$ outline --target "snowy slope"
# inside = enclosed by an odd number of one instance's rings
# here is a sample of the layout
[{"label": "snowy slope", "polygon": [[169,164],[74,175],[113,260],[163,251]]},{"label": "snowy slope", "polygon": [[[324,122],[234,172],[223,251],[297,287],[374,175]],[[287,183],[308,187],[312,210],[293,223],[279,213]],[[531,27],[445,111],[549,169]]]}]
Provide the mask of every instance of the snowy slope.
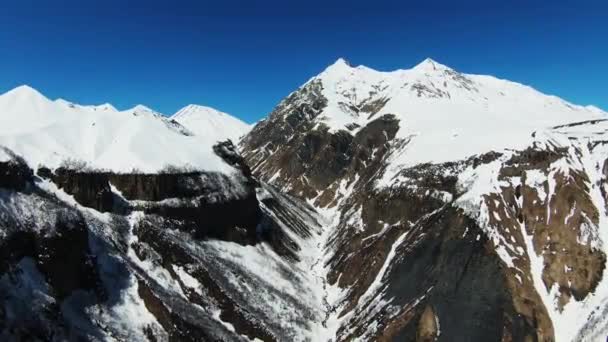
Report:
[{"label": "snowy slope", "polygon": [[[605,130],[608,114],[596,107],[575,105],[527,86],[489,76],[463,74],[429,59],[410,69],[382,73],[363,66],[353,67],[341,59],[288,96],[241,141],[241,148],[256,177],[303,198],[325,215],[329,224],[319,242],[323,247],[316,274],[325,281],[319,290],[328,309],[319,340],[416,340],[418,333],[431,333],[429,340],[502,340],[506,336],[516,339],[605,341],[608,306],[608,282],[605,278],[606,257],[606,179],[608,175]],[[497,298],[507,292],[510,309]]]},{"label": "snowy slope", "polygon": [[226,139],[230,139],[236,142],[251,129],[251,126],[240,120],[228,114],[219,111],[212,108],[198,105],[188,105],[174,114],[171,118],[191,131],[196,135],[213,143],[217,141],[221,141]]},{"label": "snowy slope", "polygon": [[52,168],[60,166],[65,160],[77,160],[86,162],[90,167],[122,172],[128,172],[135,169],[144,172],[154,172],[169,166],[193,167],[204,170],[229,172],[231,168],[215,155],[212,149],[213,141],[195,135],[177,123],[146,107],[140,105],[125,111],[117,111],[112,105],[88,106],[77,105],[61,99],[52,101],[28,86],[21,86],[0,96],[0,146],[4,146],[23,156],[33,167],[44,165]]},{"label": "snowy slope", "polygon": [[[327,105],[315,120],[329,126],[332,131],[343,129],[353,123],[363,127],[383,114],[395,114],[400,121],[400,128],[396,137],[410,141],[405,150],[394,155],[390,161],[396,171],[400,168],[426,162],[442,162],[456,160],[491,150],[500,150],[508,148],[524,148],[532,141],[531,133],[537,129],[571,122],[603,117],[608,114],[592,106],[584,107],[571,104],[559,98],[543,94],[530,87],[490,76],[463,74],[428,58],[411,69],[388,72],[377,71],[363,66],[353,67],[340,59],[302,87],[315,82],[322,83],[322,94],[327,100]],[[372,113],[364,107],[378,103],[377,113]],[[388,172],[388,178],[395,173]]]}]

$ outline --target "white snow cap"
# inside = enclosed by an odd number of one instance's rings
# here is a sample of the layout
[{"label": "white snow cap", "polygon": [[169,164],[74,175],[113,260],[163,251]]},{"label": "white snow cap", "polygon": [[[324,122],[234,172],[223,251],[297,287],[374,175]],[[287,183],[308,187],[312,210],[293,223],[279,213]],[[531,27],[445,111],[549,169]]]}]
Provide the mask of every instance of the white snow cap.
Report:
[{"label": "white snow cap", "polygon": [[3,95],[9,95],[17,98],[21,98],[30,99],[38,97],[39,98],[44,98],[46,99],[42,94],[35,89],[31,87],[28,85],[20,85],[11,90],[10,90]]},{"label": "white snow cap", "polygon": [[452,69],[444,65],[437,62],[430,58],[427,58],[421,62],[415,66],[414,66],[412,70],[427,72],[439,71],[452,70]]},{"label": "white snow cap", "polygon": [[[323,73],[327,73],[328,71],[333,73],[340,72],[345,72],[350,73],[354,69],[364,69],[376,72],[380,72],[367,67],[363,65],[353,66],[347,59],[340,57],[333,63],[327,67]],[[449,67],[438,62],[430,58],[426,58],[411,69],[416,71],[423,72],[443,71],[448,70],[454,70]],[[398,70],[394,72],[400,71],[404,71],[402,70]]]},{"label": "white snow cap", "polygon": [[[348,127],[363,127],[385,114],[394,114],[399,121],[400,128],[396,137],[410,142],[402,150],[392,154],[389,161],[396,170],[404,166],[428,162],[438,163],[463,159],[476,154],[512,148],[522,148],[528,145],[534,131],[562,124],[591,119],[608,117],[608,114],[594,107],[585,107],[572,104],[555,96],[546,95],[528,86],[488,76],[459,73],[450,67],[428,58],[412,68],[387,72],[374,70],[364,66],[352,67],[341,58],[307,83],[322,83],[322,93],[327,99],[327,106],[314,120],[329,126],[331,131],[348,130],[354,135],[358,129],[349,130]],[[370,103],[378,104],[382,107],[372,115],[364,111]]]},{"label": "white snow cap", "polygon": [[350,62],[343,58],[338,58],[334,63],[327,67],[330,68],[341,68],[346,67],[351,68],[352,66]]},{"label": "white snow cap", "polygon": [[222,141],[230,138],[235,143],[252,128],[250,125],[230,115],[213,108],[199,105],[191,104],[177,111],[171,118],[191,131],[196,135],[210,142]]},{"label": "white snow cap", "polygon": [[144,105],[140,104],[137,105],[127,111],[138,112],[146,112],[157,113],[157,112]]},{"label": "white snow cap", "polygon": [[0,146],[4,146],[23,156],[32,168],[41,165],[53,168],[60,166],[65,160],[76,160],[83,161],[93,168],[106,169],[119,172],[156,172],[168,166],[191,167],[202,170],[231,173],[235,171],[213,152],[212,146],[217,140],[194,135],[178,123],[143,105],[139,105],[125,111],[119,111],[110,104],[95,106],[78,105],[62,99],[52,101],[30,86],[21,86],[0,95]]}]

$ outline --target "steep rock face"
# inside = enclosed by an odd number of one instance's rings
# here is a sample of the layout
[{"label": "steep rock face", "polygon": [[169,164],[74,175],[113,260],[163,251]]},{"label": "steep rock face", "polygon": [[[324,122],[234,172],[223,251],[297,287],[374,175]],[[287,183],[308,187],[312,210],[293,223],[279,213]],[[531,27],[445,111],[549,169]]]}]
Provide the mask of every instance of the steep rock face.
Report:
[{"label": "steep rock face", "polygon": [[[312,160],[301,160],[298,152],[302,151],[305,158],[315,155],[319,152],[315,149],[317,141],[324,138],[331,139],[324,134],[328,129],[313,130],[313,120],[326,104],[326,100],[321,93],[321,84],[317,82],[312,82],[299,91],[292,94],[286,99],[282,101],[268,118],[257,124],[241,143],[243,147],[244,155],[252,169],[259,175],[263,174],[263,179],[274,180],[285,172],[285,179],[297,178],[301,176],[303,164]],[[339,143],[345,139],[349,139],[348,134],[344,134],[340,140],[340,136],[333,137],[333,149],[340,145],[344,148],[348,147],[348,142]],[[287,141],[291,137],[297,137],[298,141]],[[306,153],[306,149],[311,151]]]},{"label": "steep rock face", "polygon": [[316,124],[312,121],[327,103],[321,92],[321,83],[313,81],[280,103],[267,119],[258,124],[241,142],[245,158],[257,176],[266,181],[271,181],[297,195],[307,198],[319,197],[318,204],[324,205],[334,200],[340,181],[348,176],[361,172],[369,176],[377,171],[377,164],[387,150],[389,142],[394,138],[399,126],[399,121],[391,114],[380,115],[355,133],[346,129],[333,132],[323,123]]},{"label": "steep rock face", "polygon": [[109,182],[109,178],[107,174],[72,170],[65,168],[59,168],[53,173],[49,173],[50,170],[46,169],[39,170],[38,174],[46,175],[50,176],[50,179],[66,192],[73,195],[76,201],[84,206],[93,208],[99,211],[104,212],[112,211],[114,204],[114,196],[112,193]]},{"label": "steep rock face", "polygon": [[10,151],[5,149],[0,149],[0,151],[6,154],[9,159],[0,162],[0,187],[18,190],[23,190],[32,178],[32,172],[24,161]]},{"label": "steep rock face", "polygon": [[[328,281],[348,290],[348,294],[336,306],[340,316],[345,317],[337,336],[343,341],[357,336],[372,340],[376,339],[385,340],[415,339],[426,306],[431,305],[441,328],[439,337],[451,340],[501,340],[503,335],[519,340],[525,337],[542,340],[552,336],[551,324],[541,300],[530,283],[526,286],[518,285],[517,293],[511,288],[499,255],[479,224],[454,204],[463,193],[457,188],[458,174],[468,165],[483,165],[480,161],[497,158],[492,155],[469,159],[461,163],[438,165],[424,165],[402,171],[400,176],[408,179],[406,183],[389,189],[379,190],[371,186],[361,191],[353,190],[354,195],[341,206],[342,218],[331,240]],[[525,298],[529,315],[524,314],[515,307],[514,299]],[[442,325],[441,319],[450,321]]]},{"label": "steep rock face", "polygon": [[123,174],[90,170],[75,170],[62,167],[52,171],[46,168],[40,168],[37,173],[41,177],[51,180],[61,189],[74,197],[79,204],[102,212],[123,213],[138,210],[179,222],[180,229],[191,232],[198,238],[214,238],[238,242],[242,244],[254,244],[259,237],[257,230],[262,214],[256,195],[255,187],[259,184],[252,178],[250,170],[231,142],[220,142],[214,146],[215,153],[236,169],[233,175],[213,172],[174,170],[169,169],[162,173],[148,174],[131,173]]},{"label": "steep rock face", "polygon": [[[328,335],[339,341],[358,340],[444,340],[448,341],[595,340],[608,328],[600,312],[606,312],[608,297],[604,272],[606,261],[606,157],[602,119],[583,120],[598,114],[519,85],[484,76],[464,75],[430,60],[412,69],[383,74],[363,67],[352,68],[340,60],[287,97],[241,141],[241,147],[254,175],[321,208],[331,222],[325,237],[323,259],[327,304],[325,323]],[[522,115],[520,124],[504,121]]]},{"label": "steep rock face", "polygon": [[[78,211],[63,205],[60,201],[37,188],[33,183],[33,178],[28,178],[26,187],[19,189],[0,187],[0,227],[2,231],[0,246],[0,255],[2,259],[0,266],[0,292],[3,300],[0,309],[0,337],[4,340],[66,340],[73,336],[69,333],[70,325],[66,325],[62,303],[70,300],[71,296],[76,293],[87,293],[101,301],[107,298],[96,265],[96,257],[92,253],[89,245],[91,237],[85,219]],[[27,165],[21,164],[20,170],[27,170]],[[27,174],[32,175],[32,171],[28,170]]]},{"label": "steep rock face", "polygon": [[87,290],[95,288],[97,277],[94,270],[91,266],[90,252],[88,246],[88,233],[82,218],[74,217],[74,213],[67,212],[59,214],[53,228],[55,233],[48,236],[32,231],[20,230],[12,234],[4,241],[0,249],[3,254],[2,272],[7,272],[15,264],[24,258],[31,258],[44,276],[47,282],[51,287],[56,298],[63,299],[70,293],[77,289]]},{"label": "steep rock face", "polygon": [[[61,188],[51,180],[55,176],[48,170],[40,172],[49,178],[36,177],[28,167],[17,160],[8,163],[25,176],[20,187],[1,185],[0,190],[0,257],[0,291],[3,299],[0,305],[0,337],[4,340],[57,340],[204,341],[229,341],[259,339],[265,341],[310,340],[322,313],[320,300],[309,286],[318,280],[309,270],[309,258],[301,252],[315,247],[310,239],[319,234],[318,216],[307,204],[252,181],[222,183],[214,198],[227,198],[242,193],[240,187],[251,185],[255,202],[223,212],[216,206],[201,214],[200,224],[234,225],[235,229],[252,229],[253,235],[242,245],[207,235],[202,238],[194,231],[184,228],[190,219],[154,212],[153,208],[185,207],[168,199],[157,201],[128,200],[110,186],[114,198],[121,201],[122,209],[101,213],[99,208],[86,207],[82,195],[95,194],[84,188],[97,183],[83,181],[98,174],[61,173],[65,181]],[[234,221],[246,219],[248,207],[255,208],[255,225],[251,227]],[[217,180],[209,176],[200,182]],[[209,183],[205,189],[218,187]],[[233,154],[233,160],[243,162]],[[70,196],[66,190],[75,191]]]},{"label": "steep rock face", "polygon": [[[370,301],[363,308],[363,317],[352,322],[355,329],[346,329],[338,334],[341,339],[347,340],[356,336],[364,336],[371,340],[434,340],[440,337],[450,340],[473,340],[500,341],[505,333],[512,335],[516,341],[535,337],[535,328],[532,322],[528,322],[514,310],[501,268],[500,260],[491,249],[483,248],[487,241],[476,239],[475,233],[480,233],[474,222],[453,208],[447,208],[428,217],[413,231],[406,232],[401,244],[395,251],[397,256],[389,273],[385,275],[390,280],[385,290],[387,298],[392,298],[391,304],[385,307]],[[378,331],[370,334],[368,325],[374,321],[379,323]],[[469,229],[469,235],[463,238],[465,227]],[[429,317],[428,308],[433,308],[433,316]],[[375,317],[371,315],[372,308],[376,310]]]}]

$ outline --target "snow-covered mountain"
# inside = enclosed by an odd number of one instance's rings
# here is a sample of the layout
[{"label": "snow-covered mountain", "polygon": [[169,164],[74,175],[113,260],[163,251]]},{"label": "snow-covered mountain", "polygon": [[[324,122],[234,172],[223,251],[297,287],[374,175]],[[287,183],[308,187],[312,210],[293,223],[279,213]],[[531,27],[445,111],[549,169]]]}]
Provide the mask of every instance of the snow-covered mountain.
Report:
[{"label": "snow-covered mountain", "polygon": [[[477,153],[508,148],[523,148],[531,142],[530,132],[540,128],[567,123],[573,121],[597,118],[607,114],[593,107],[576,106],[554,96],[547,96],[527,86],[489,76],[461,74],[430,59],[425,60],[411,69],[388,72],[381,72],[362,66],[352,67],[344,59],[339,59],[320,74],[314,77],[300,88],[315,96],[322,97],[326,102],[320,111],[312,113],[312,123],[326,125],[332,133],[343,129],[353,135],[383,114],[393,114],[403,123],[397,133],[397,138],[411,140],[408,146],[408,152],[395,162],[395,166],[410,165],[427,162],[442,162],[461,159]],[[296,107],[302,103],[293,103]],[[444,147],[449,141],[449,148]]]},{"label": "snow-covered mountain", "polygon": [[240,120],[232,116],[209,107],[194,105],[188,105],[174,114],[171,118],[185,127],[197,135],[213,141],[222,141],[226,139],[230,139],[236,142],[250,130],[251,126]]},{"label": "snow-covered mountain", "polygon": [[[86,162],[89,167],[120,172],[129,172],[135,170],[142,172],[155,172],[168,167],[185,167],[215,171],[227,171],[226,164],[212,152],[211,146],[221,140],[232,138],[232,133],[242,128],[243,123],[222,113],[223,128],[227,130],[225,134],[216,131],[212,136],[196,134],[174,121],[142,105],[123,111],[119,111],[109,104],[97,106],[83,106],[60,99],[55,101],[50,100],[31,87],[22,86],[0,95],[0,145],[8,148],[21,155],[33,166],[43,165],[52,168],[58,167],[67,161]],[[216,117],[201,118],[193,128],[198,132],[204,127],[217,128],[218,122]]]},{"label": "snow-covered mountain", "polygon": [[[270,116],[255,127],[242,144],[249,149],[252,165],[270,178],[293,178],[287,174],[290,170],[270,162],[275,159],[295,158],[293,153],[282,144],[293,140],[295,133],[325,132],[333,136],[356,136],[382,121],[389,121],[395,136],[390,138],[401,143],[401,148],[394,148],[386,163],[388,168],[377,182],[380,187],[389,185],[400,169],[424,163],[441,163],[460,160],[490,151],[501,151],[526,148],[536,140],[533,132],[554,126],[579,121],[605,118],[607,114],[596,107],[574,105],[557,97],[543,94],[530,87],[489,76],[463,74],[428,58],[411,69],[382,72],[362,66],[352,67],[343,59],[339,59],[324,71],[311,79],[280,103]],[[273,135],[270,139],[266,138],[269,133]],[[260,163],[269,166],[261,168]]]},{"label": "snow-covered mountain", "polygon": [[[520,84],[487,76],[464,74],[428,59],[411,69],[386,72],[351,66],[341,59],[288,95],[267,117],[252,128],[215,110],[189,105],[169,119],[143,106],[120,112],[110,105],[82,106],[62,100],[52,101],[24,86],[0,97],[0,340],[189,341],[605,341],[608,330],[608,281],[605,274],[608,250],[608,114],[597,108],[578,106]],[[80,159],[95,167],[79,168],[64,159]],[[244,133],[238,148],[223,138],[237,139]],[[164,165],[194,167],[166,169]]]},{"label": "snow-covered mountain", "polygon": [[606,179],[608,174],[604,127],[608,114],[596,108],[578,106],[520,84],[487,76],[463,74],[429,59],[408,70],[381,72],[361,66],[353,67],[341,59],[285,98],[273,112],[243,139],[240,146],[255,176],[309,202],[321,211],[330,223],[321,242],[325,250],[319,275],[328,282],[323,286],[328,309],[324,323],[326,337],[336,340],[513,341],[525,340],[560,341],[604,341],[608,328],[604,313],[608,312],[608,281],[604,275],[608,242]]},{"label": "snow-covered mountain", "polygon": [[[322,313],[321,298],[299,297],[318,281],[300,262],[300,249],[319,250],[310,236],[319,234],[319,215],[306,204],[258,183],[230,141],[218,141],[237,131],[229,129],[231,123],[240,124],[224,115],[211,119],[216,130],[219,123],[229,132],[213,132],[214,136],[196,134],[175,121],[142,106],[120,112],[110,105],[82,106],[63,100],[51,101],[30,87],[20,87],[0,97],[0,293],[0,341],[198,341],[297,340],[310,335],[311,323],[304,317],[320,317]],[[197,130],[203,130],[205,117],[197,117]]]}]

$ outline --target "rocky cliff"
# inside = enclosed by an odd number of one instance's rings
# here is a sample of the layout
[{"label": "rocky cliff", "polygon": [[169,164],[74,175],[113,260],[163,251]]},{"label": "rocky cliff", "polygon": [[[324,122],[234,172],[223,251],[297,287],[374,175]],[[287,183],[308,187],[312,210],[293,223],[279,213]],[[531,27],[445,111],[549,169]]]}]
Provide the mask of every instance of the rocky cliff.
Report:
[{"label": "rocky cliff", "polygon": [[11,154],[11,159],[1,163],[0,206],[1,243],[0,290],[3,300],[0,306],[0,334],[3,340],[63,341],[68,340],[214,341],[253,340],[274,341],[295,339],[310,334],[310,319],[321,315],[314,298],[298,296],[312,280],[300,261],[300,250],[307,244],[306,240],[320,229],[316,213],[305,204],[257,183],[247,172],[246,166],[228,142],[217,145],[216,150],[236,171],[232,175],[198,172],[150,174],[125,174],[63,169],[51,170],[42,168],[35,174],[23,160]]}]

